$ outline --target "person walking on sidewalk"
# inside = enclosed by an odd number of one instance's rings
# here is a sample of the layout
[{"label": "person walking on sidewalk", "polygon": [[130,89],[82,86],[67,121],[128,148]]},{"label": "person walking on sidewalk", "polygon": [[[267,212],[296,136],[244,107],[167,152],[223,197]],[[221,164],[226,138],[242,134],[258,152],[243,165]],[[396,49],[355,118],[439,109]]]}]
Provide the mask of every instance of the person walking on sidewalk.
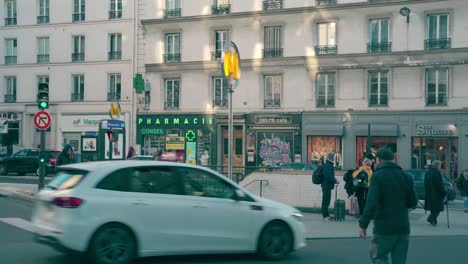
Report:
[{"label": "person walking on sidewalk", "polygon": [[371,244],[370,255],[372,263],[388,263],[388,255],[391,254],[392,264],[405,264],[408,250],[410,229],[409,218],[409,208],[415,208],[417,204],[416,194],[414,190],[412,177],[403,172],[401,167],[392,162],[393,156],[393,152],[387,148],[382,148],[377,152],[376,159],[376,170],[373,175],[371,183],[368,192],[366,205],[364,211],[359,220],[359,231],[360,237],[365,239],[367,235],[367,228],[372,219],[374,223],[373,238]]},{"label": "person walking on sidewalk", "polygon": [[444,188],[441,170],[441,161],[437,160],[434,160],[431,165],[431,168],[426,172],[424,181],[425,191],[425,204],[424,206],[426,211],[430,211],[430,214],[427,220],[431,225],[436,226],[437,224],[437,218],[440,213],[444,210],[444,202],[446,195],[445,188]]},{"label": "person walking on sidewalk", "polygon": [[326,158],[326,162],[322,165],[323,181],[321,184],[322,192],[322,203],[321,207],[323,219],[330,220],[329,211],[329,207],[331,200],[331,191],[334,187],[335,183],[336,184],[340,182],[335,178],[334,165],[333,160],[334,162],[335,152],[328,152]]},{"label": "person walking on sidewalk", "polygon": [[370,159],[366,158],[362,161],[362,166],[352,174],[353,178],[353,183],[356,197],[358,201],[360,215],[362,213],[365,207],[365,203],[366,199],[367,191],[370,185],[370,180],[373,172],[371,167],[373,163]]},{"label": "person walking on sidewalk", "polygon": [[468,213],[468,169],[465,169],[462,174],[461,174],[457,180],[457,186],[461,194],[464,198],[464,212],[467,213]]},{"label": "person walking on sidewalk", "polygon": [[67,144],[59,155],[57,159],[56,164],[58,166],[70,164],[74,163],[74,158],[73,147],[69,144]]}]

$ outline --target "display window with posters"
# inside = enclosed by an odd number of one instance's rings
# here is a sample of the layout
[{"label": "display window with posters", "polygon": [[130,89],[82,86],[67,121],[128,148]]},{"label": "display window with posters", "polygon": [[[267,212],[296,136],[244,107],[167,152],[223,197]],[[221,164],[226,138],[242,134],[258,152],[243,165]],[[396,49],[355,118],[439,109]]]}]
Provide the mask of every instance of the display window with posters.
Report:
[{"label": "display window with posters", "polygon": [[288,164],[292,162],[293,145],[294,132],[257,132],[257,139],[258,159],[260,162],[259,166],[272,167],[277,167],[284,164]]},{"label": "display window with posters", "polygon": [[338,136],[308,136],[307,140],[308,148],[307,146],[308,154],[308,161],[314,164],[320,165],[324,163],[326,159],[327,152],[335,152],[335,158],[334,163],[335,167],[341,168],[343,163],[342,154],[342,148],[341,146],[342,142],[342,138]]},{"label": "display window with posters", "polygon": [[434,160],[437,160],[441,161],[441,169],[444,174],[452,179],[456,179],[458,172],[458,138],[454,137],[448,138],[450,137],[412,137],[412,148],[411,165],[412,169],[426,170],[431,165]]},{"label": "display window with posters", "polygon": [[[378,149],[385,146],[389,148],[393,151],[394,155],[393,161],[397,164],[397,137],[379,136],[372,136],[371,139],[370,151],[372,156],[375,157],[376,153]],[[368,137],[364,136],[357,136],[356,139],[356,167],[360,167],[364,158],[367,156],[367,151]]]}]

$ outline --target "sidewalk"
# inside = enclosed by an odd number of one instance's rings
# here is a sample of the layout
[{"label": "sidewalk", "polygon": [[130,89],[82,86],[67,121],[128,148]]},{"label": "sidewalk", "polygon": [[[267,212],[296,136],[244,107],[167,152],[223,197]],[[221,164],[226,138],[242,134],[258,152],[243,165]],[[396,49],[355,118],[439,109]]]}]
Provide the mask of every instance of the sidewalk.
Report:
[{"label": "sidewalk", "polygon": [[[468,235],[468,214],[458,209],[459,205],[459,201],[454,201],[449,207],[449,214],[450,228],[447,227],[447,211],[441,213],[438,219],[439,224],[436,228],[430,225],[425,221],[429,214],[426,215],[424,210],[420,208],[415,209],[410,213],[411,233],[412,236],[453,236]],[[345,221],[341,222],[323,220],[321,214],[309,213],[303,213],[304,216],[303,221],[306,227],[306,238],[311,239],[338,238],[358,238],[358,220],[353,216],[347,215]],[[24,200],[33,201],[34,199],[33,195],[37,192],[37,184],[22,184],[0,183],[0,194]],[[368,229],[368,236],[371,236],[373,226],[372,222]]]}]

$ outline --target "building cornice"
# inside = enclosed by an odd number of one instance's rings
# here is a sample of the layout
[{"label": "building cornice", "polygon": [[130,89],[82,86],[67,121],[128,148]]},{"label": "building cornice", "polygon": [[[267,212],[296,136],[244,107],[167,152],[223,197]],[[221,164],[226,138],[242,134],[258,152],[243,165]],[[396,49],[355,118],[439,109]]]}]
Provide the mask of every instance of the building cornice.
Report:
[{"label": "building cornice", "polygon": [[124,64],[130,64],[133,62],[130,60],[120,60],[118,61],[96,61],[74,62],[65,62],[43,63],[39,63],[41,64],[36,63],[14,64],[4,64],[0,65],[0,69],[5,68],[22,68],[39,67],[60,66],[78,66],[99,65],[103,65]]},{"label": "building cornice", "polygon": [[[445,65],[451,65],[468,64],[468,48],[451,48],[453,49],[435,50],[406,51],[381,54],[357,53],[332,56],[309,56],[287,57],[268,59],[243,59],[240,64],[242,69],[261,69],[275,67],[293,67],[291,66],[303,67],[308,70],[357,69],[396,67],[415,67]],[[167,72],[190,71],[215,71],[220,69],[219,61],[191,61],[193,62],[145,64],[146,72]]]},{"label": "building cornice", "polygon": [[281,15],[296,14],[311,13],[325,11],[332,11],[375,7],[390,6],[399,6],[411,4],[426,4],[432,2],[445,2],[449,0],[396,0],[398,1],[384,2],[365,2],[341,4],[326,6],[312,6],[292,8],[285,8],[277,10],[241,12],[236,12],[223,15],[208,15],[186,16],[175,18],[166,19],[162,18],[154,19],[142,19],[140,21],[143,26],[152,25],[168,24],[199,21],[214,20],[220,20],[240,18],[257,17]]},{"label": "building cornice", "polygon": [[110,20],[97,20],[93,21],[73,22],[54,23],[44,24],[35,24],[21,25],[23,24],[16,25],[2,26],[0,27],[0,31],[2,31],[15,30],[15,31],[24,29],[45,28],[63,27],[84,26],[82,25],[93,26],[99,24],[108,24],[113,23],[111,24],[128,23],[133,23],[133,19],[112,19]]}]

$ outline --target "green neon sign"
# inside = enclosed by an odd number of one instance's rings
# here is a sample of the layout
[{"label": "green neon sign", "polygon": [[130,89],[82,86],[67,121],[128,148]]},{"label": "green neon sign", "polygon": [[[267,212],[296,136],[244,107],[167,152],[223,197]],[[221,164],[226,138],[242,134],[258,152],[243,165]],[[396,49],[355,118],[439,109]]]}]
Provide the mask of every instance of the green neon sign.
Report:
[{"label": "green neon sign", "polygon": [[188,143],[189,142],[194,142],[196,138],[196,134],[195,133],[193,130],[188,130],[185,135],[185,137]]}]

